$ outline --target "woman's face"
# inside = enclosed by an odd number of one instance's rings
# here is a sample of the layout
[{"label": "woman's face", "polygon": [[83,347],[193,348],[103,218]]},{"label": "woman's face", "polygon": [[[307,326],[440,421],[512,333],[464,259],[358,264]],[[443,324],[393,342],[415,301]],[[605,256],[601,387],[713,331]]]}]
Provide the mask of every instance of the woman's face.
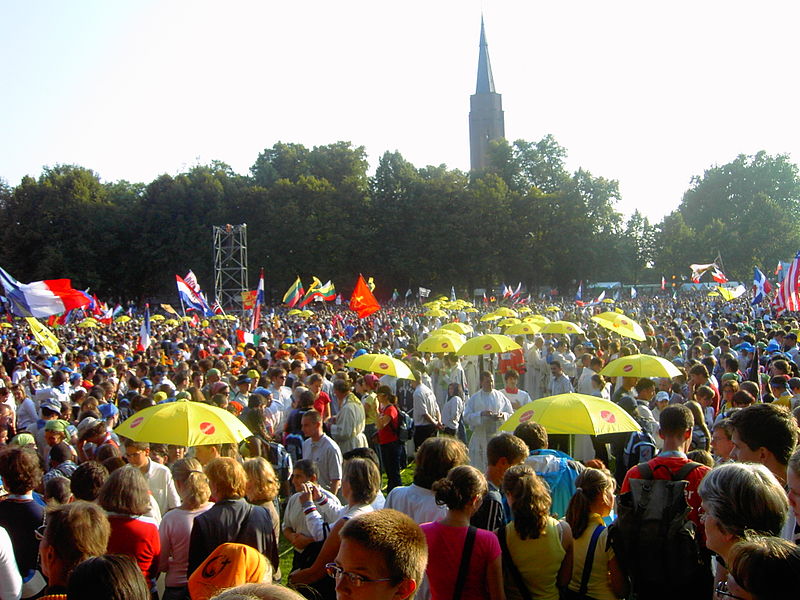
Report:
[{"label": "woman's face", "polygon": [[377,398],[380,404],[384,405],[388,404],[388,396],[384,393],[377,393]]},{"label": "woman's face", "polygon": [[723,531],[718,520],[709,512],[706,503],[702,501],[701,506],[701,519],[705,527],[706,539],[706,544],[709,549],[718,554],[724,559],[730,546],[737,541],[736,537]]}]

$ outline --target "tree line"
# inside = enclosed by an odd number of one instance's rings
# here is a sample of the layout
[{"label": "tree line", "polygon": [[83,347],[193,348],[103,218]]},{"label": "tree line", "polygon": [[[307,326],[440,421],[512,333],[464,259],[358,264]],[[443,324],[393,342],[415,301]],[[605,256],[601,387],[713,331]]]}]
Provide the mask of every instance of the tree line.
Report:
[{"label": "tree line", "polygon": [[797,168],[786,155],[744,155],[693,178],[678,208],[654,225],[637,211],[626,219],[614,208],[620,196],[617,182],[581,169],[570,173],[565,166],[566,150],[550,135],[538,141],[493,142],[487,168],[471,174],[441,166],[416,167],[396,152],[385,152],[370,177],[364,147],[342,141],[309,149],[300,144],[278,143],[260,153],[247,175],[238,174],[222,161],[197,166],[177,175],[162,175],[149,183],[103,182],[93,170],[73,165],[47,166],[37,178],[27,176],[14,188],[0,180],[0,265],[23,282],[56,277],[71,277],[75,285],[118,300],[174,296],[174,276],[192,268],[207,291],[213,289],[212,225],[247,223],[250,284],[254,288],[259,267],[265,267],[267,293],[276,302],[298,274],[306,283],[312,275],[331,280],[347,295],[359,273],[375,277],[378,298],[420,286],[446,292],[452,284],[462,296],[472,289],[522,281],[530,290],[548,287],[570,294],[580,280],[657,283],[662,275],[685,274],[691,262],[710,262],[719,252],[729,277],[749,281],[754,264],[768,267],[800,250],[800,181]]}]

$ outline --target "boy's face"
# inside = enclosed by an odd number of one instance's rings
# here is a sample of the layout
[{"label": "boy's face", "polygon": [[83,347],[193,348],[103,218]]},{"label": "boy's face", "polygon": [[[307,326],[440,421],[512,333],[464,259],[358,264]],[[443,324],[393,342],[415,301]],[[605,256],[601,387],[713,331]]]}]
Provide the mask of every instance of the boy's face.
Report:
[{"label": "boy's face", "polygon": [[336,579],[336,600],[402,600],[409,597],[415,589],[415,585],[409,579],[393,586],[391,581],[374,581],[389,578],[390,574],[385,558],[366,548],[358,542],[351,539],[343,538],[340,545],[338,553],[334,562],[347,573],[357,574],[370,581],[365,581],[357,588],[345,574]]}]

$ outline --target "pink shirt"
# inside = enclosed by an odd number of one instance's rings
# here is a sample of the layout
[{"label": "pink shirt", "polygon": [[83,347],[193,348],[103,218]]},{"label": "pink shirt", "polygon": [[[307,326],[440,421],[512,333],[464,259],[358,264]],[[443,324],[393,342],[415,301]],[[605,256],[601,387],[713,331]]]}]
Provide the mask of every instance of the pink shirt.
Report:
[{"label": "pink shirt", "polygon": [[[467,532],[468,527],[450,527],[437,522],[431,522],[420,525],[427,539],[429,558],[426,571],[431,591],[431,600],[451,600],[453,596]],[[466,579],[461,597],[462,600],[484,600],[489,596],[486,575],[488,565],[502,554],[497,536],[491,531],[478,529],[476,535]]]},{"label": "pink shirt", "polygon": [[159,563],[159,570],[166,573],[165,585],[169,587],[175,587],[187,585],[188,579],[187,572],[190,537],[194,519],[215,505],[209,502],[197,509],[191,511],[178,508],[171,510],[165,514],[159,526],[159,533],[161,548]]}]

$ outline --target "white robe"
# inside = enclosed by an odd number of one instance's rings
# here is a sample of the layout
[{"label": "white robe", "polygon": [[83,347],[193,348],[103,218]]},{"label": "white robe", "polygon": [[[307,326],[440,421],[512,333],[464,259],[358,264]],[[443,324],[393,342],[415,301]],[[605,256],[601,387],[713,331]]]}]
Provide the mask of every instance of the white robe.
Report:
[{"label": "white robe", "polygon": [[[469,443],[470,463],[482,472],[488,467],[487,451],[488,441],[497,434],[498,427],[513,414],[512,406],[504,394],[497,389],[487,393],[481,390],[469,398],[464,411],[464,421],[472,430],[472,436]],[[480,415],[484,411],[492,411],[501,413],[501,418],[497,419]]]}]

